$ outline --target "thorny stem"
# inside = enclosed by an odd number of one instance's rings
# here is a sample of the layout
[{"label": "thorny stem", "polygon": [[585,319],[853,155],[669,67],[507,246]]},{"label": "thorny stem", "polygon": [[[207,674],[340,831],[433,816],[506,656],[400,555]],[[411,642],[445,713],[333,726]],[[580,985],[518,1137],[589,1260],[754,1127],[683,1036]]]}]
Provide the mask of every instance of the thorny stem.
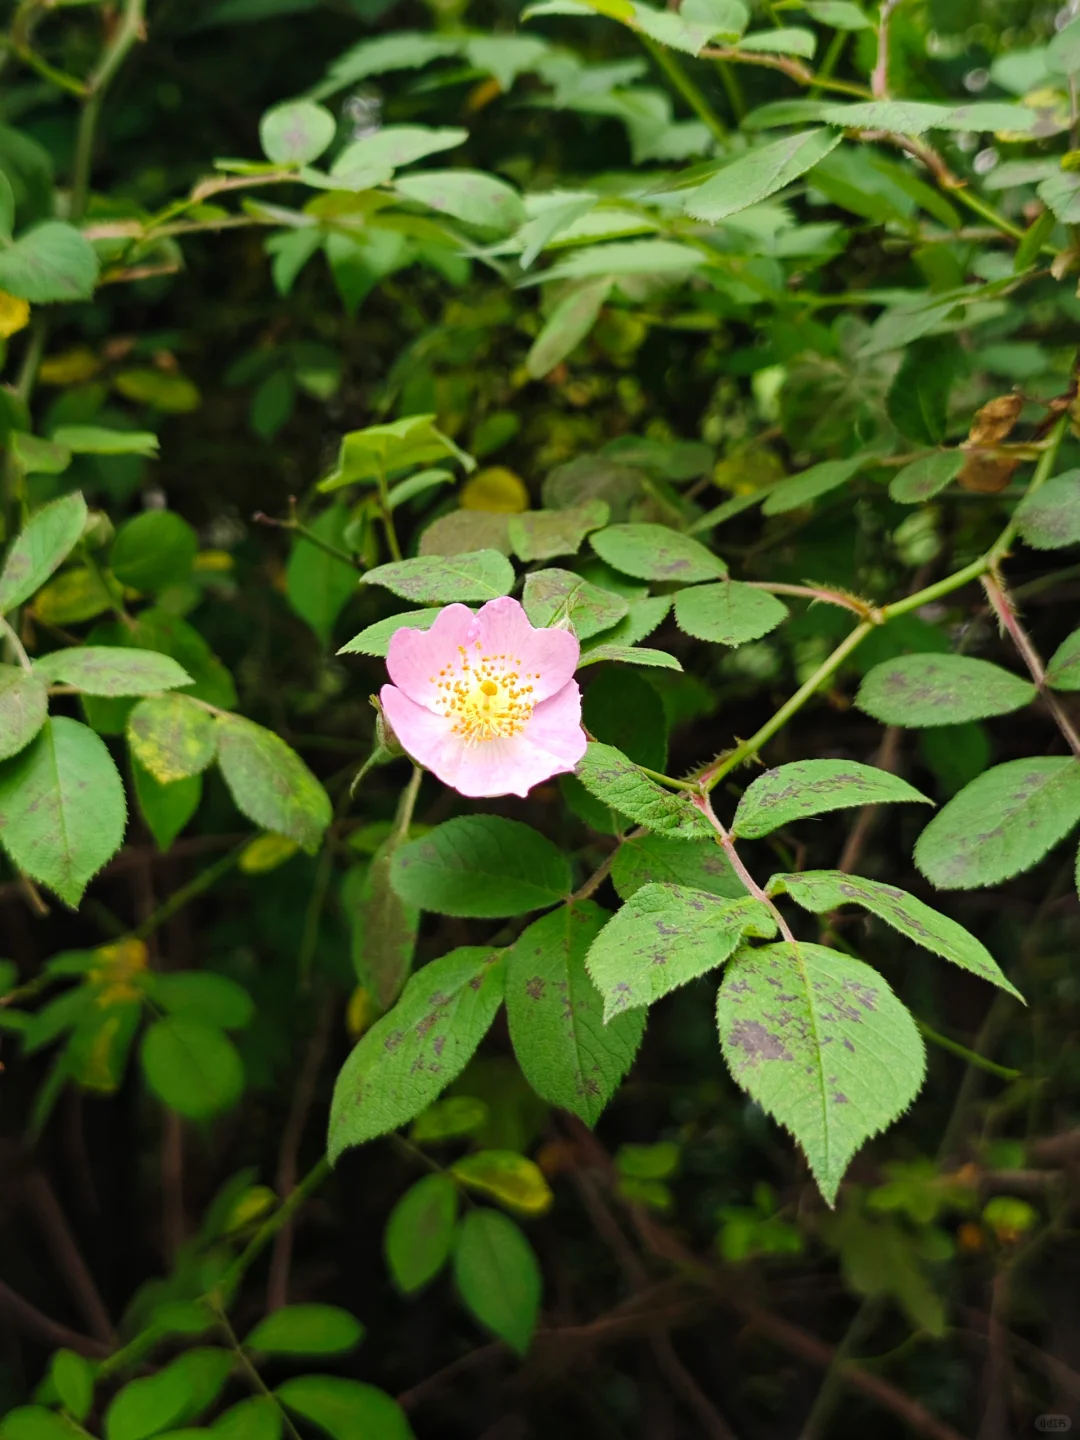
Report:
[{"label": "thorny stem", "polygon": [[1045,669],[1042,660],[1019,619],[1011,598],[995,570],[982,577],[982,585],[1004,631],[1008,633],[1027,668],[1042,700],[1073,754],[1080,759],[1080,737],[1058,698],[1047,684]]},{"label": "thorny stem", "polygon": [[707,794],[700,793],[692,798],[692,803],[704,816],[716,832],[718,840],[737,875],[747,892],[767,907],[776,921],[780,932],[791,945],[797,949],[797,942],[782,913],[773,900],[757,883],[750,874],[738,854],[732,837],[717,817]]},{"label": "thorny stem", "polygon": [[177,890],[155,911],[130,934],[133,939],[144,940],[193,899],[208,890],[236,864],[248,841],[246,841],[200,872],[186,885]]},{"label": "thorny stem", "polygon": [[891,12],[896,6],[899,0],[883,0],[879,14],[877,55],[875,66],[871,78],[871,88],[874,98],[886,98],[888,94],[888,28]]}]

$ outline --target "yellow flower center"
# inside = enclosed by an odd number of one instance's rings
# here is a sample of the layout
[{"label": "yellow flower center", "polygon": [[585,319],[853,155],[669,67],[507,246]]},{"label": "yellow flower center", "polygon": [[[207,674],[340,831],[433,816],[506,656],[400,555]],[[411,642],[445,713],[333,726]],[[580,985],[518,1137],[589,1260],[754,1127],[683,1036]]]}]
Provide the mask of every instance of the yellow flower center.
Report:
[{"label": "yellow flower center", "polygon": [[531,715],[534,706],[532,680],[540,678],[539,674],[522,674],[521,659],[507,655],[485,655],[478,653],[470,658],[464,645],[459,647],[460,662],[443,667],[430,681],[437,687],[437,705],[441,713],[451,719],[453,732],[471,743],[507,738],[520,732]]}]

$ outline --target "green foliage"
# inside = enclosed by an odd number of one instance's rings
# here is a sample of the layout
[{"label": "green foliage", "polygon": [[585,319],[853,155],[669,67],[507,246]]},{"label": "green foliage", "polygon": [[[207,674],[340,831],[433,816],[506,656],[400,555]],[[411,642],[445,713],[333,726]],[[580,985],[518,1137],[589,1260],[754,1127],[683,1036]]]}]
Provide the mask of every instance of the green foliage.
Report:
[{"label": "green foliage", "polygon": [[458,1212],[458,1192],[452,1180],[442,1174],[431,1174],[420,1179],[405,1192],[395,1206],[388,1220],[384,1241],[387,1263],[394,1282],[405,1294],[412,1294],[424,1288],[445,1266],[453,1248]]},{"label": "green foliage", "polygon": [[865,676],[857,697],[858,706],[883,723],[914,727],[954,724],[1008,713],[1030,703],[1035,695],[1035,686],[1013,674],[987,662],[963,655],[910,655],[879,664]]},{"label": "green foliage", "polygon": [[606,912],[588,900],[564,905],[529,926],[508,952],[506,982],[506,1010],[514,1051],[523,1073],[539,1096],[572,1112],[592,1126],[633,1062],[644,1031],[645,1015],[619,1016],[612,1020],[603,1014],[603,999],[585,966],[588,949],[609,918]]},{"label": "green foliage", "polygon": [[518,914],[551,905],[568,896],[571,873],[564,857],[552,843],[526,825],[499,817],[476,815],[454,819],[395,851],[389,877],[398,896],[415,906],[448,915],[492,918]]},{"label": "green foliage", "polygon": [[1073,758],[1055,756],[1016,760],[994,767],[971,782],[933,819],[920,836],[914,855],[920,869],[940,890],[992,885],[1030,868],[1080,823],[1080,762]]},{"label": "green foliage", "polygon": [[716,1004],[723,1053],[736,1081],[798,1139],[827,1202],[834,1203],[842,1175],[855,1149],[905,1111],[922,1085],[925,1067],[923,1045],[913,1020],[877,972],[861,962],[818,945],[799,942],[743,950],[726,968]]},{"label": "green foliage", "polygon": [[494,1210],[479,1207],[469,1212],[461,1222],[454,1251],[454,1274],[462,1299],[479,1323],[522,1355],[527,1351],[537,1319],[541,1295],[541,1275],[535,1256],[524,1234],[509,1218]]},{"label": "green foliage", "polygon": [[418,1114],[463,1070],[491,1024],[503,998],[504,960],[499,951],[481,947],[462,947],[432,962],[408,981],[394,1010],[370,1029],[350,1055],[337,1078],[331,1114],[329,1151],[334,1160],[345,1148],[402,1126]]},{"label": "green foliage", "polygon": [[906,782],[886,772],[863,764],[828,760],[809,760],[778,767],[753,781],[739,802],[732,828],[734,835],[747,838],[759,838],[795,821],[841,808],[888,802],[919,801],[930,803]]},{"label": "green foliage", "polygon": [[733,954],[747,935],[770,939],[777,928],[766,906],[751,896],[731,900],[679,886],[651,883],[639,888],[593,942],[588,955],[588,972],[604,997],[605,1020],[631,1009],[648,1006],[672,990],[718,967]]},{"label": "green foliage", "polygon": [[[18,1440],[331,1437],[406,1440],[416,1428],[577,1433],[581,1397],[628,1434],[666,1426],[666,1379],[710,1432],[774,1432],[777,1353],[886,1356],[857,1399],[932,1429],[993,1430],[1001,1408],[960,1339],[955,1304],[994,1315],[994,1354],[1022,1316],[1028,1347],[1017,1392],[1032,1415],[1053,1407],[1055,1288],[1069,1267],[1057,1172],[1075,1091],[1073,852],[1039,863],[1080,825],[1080,632],[1070,634],[1080,516],[1075,332],[1080,173],[1073,145],[1080,23],[1020,0],[874,6],[837,0],[539,3],[521,15],[467,3],[398,13],[381,0],[206,0],[190,6],[23,0],[0,22],[0,648],[0,891],[8,908],[0,982],[8,1145],[34,1157],[12,1171],[5,1320],[20,1361],[0,1372],[0,1433]],[[377,705],[391,636],[429,628],[444,606],[507,597],[580,642],[581,725],[572,688],[469,757],[502,762],[561,722],[579,765],[478,805],[408,761]],[[687,1275],[771,1340],[767,1347],[679,1345],[683,1379],[663,1360],[662,1327],[729,1324],[675,1293]],[[473,1394],[459,1301],[514,1365],[546,1311],[542,1355]],[[817,1397],[786,1387],[792,1430],[837,1430],[835,1365]],[[924,1073],[921,1033],[935,1049],[929,1094],[846,1175],[855,1152],[912,1105]],[[639,1374],[621,1342],[644,1334],[661,1361]],[[801,1159],[773,1122],[794,1134],[833,1213],[816,1206]],[[372,1273],[380,1233],[396,1301]],[[61,1266],[26,1266],[45,1235]],[[970,973],[912,963],[914,945]],[[634,1303],[611,1292],[611,1246]],[[705,989],[718,984],[719,1053]],[[368,1327],[361,1383],[350,1355]],[[1045,1265],[1014,1264],[1036,1239]]]}]

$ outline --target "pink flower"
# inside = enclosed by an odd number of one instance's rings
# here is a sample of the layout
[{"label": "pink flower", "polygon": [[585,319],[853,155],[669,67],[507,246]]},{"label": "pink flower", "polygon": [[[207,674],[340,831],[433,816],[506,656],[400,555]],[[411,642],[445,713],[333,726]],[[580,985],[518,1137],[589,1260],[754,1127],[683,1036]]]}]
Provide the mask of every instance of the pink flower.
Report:
[{"label": "pink flower", "polygon": [[513,793],[524,797],[531,787],[556,774],[571,771],[585,752],[579,685],[572,678],[579,659],[579,644],[572,632],[532,627],[520,603],[510,597],[489,601],[475,615],[463,604],[446,605],[428,632],[402,627],[390,639],[387,666],[393,683],[381,689],[382,707],[401,745],[412,758],[462,795],[488,798]]}]

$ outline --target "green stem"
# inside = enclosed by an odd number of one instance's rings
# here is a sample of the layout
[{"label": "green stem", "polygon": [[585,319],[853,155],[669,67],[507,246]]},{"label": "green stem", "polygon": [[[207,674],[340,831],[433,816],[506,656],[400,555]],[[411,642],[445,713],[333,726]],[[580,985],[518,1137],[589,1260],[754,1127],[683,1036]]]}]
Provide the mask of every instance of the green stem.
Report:
[{"label": "green stem", "polygon": [[215,1306],[219,1326],[227,1338],[254,1392],[264,1398],[269,1399],[279,1412],[281,1424],[290,1440],[301,1440],[301,1436],[274,1393],[270,1390],[240,1343],[223,1309]]},{"label": "green stem", "polygon": [[70,215],[71,220],[81,219],[87,207],[97,127],[105,94],[114,77],[132,47],[144,34],[146,0],[125,0],[120,20],[110,41],[85,86],[85,99],[77,130],[71,194]]},{"label": "green stem", "polygon": [[835,31],[818,70],[813,84],[808,91],[808,97],[813,97],[817,91],[823,88],[823,82],[828,80],[832,75],[843,51],[849,32],[838,30]]},{"label": "green stem", "polygon": [[1025,231],[996,210],[977,194],[966,187],[961,186],[948,191],[949,197],[955,199],[985,220],[999,231],[1019,241],[1025,239]]},{"label": "green stem", "polygon": [[30,48],[19,44],[6,35],[0,35],[0,46],[28,67],[57,87],[81,98],[87,94],[87,86],[77,78],[51,65]]},{"label": "green stem", "polygon": [[702,776],[702,786],[710,792],[727,774],[756,754],[767,741],[772,738],[834,672],[843,662],[876,627],[873,621],[864,621],[851,632],[777,712],[749,739],[740,743],[732,752]]},{"label": "green stem", "polygon": [[1011,1081],[1020,1078],[1022,1072],[996,1063],[980,1055],[974,1051],[935,1030],[923,1021],[917,1018],[916,1023],[920,1031],[927,1040],[942,1049],[961,1058],[967,1063],[1004,1080]]},{"label": "green stem", "polygon": [[401,843],[407,838],[423,773],[422,767],[414,765],[412,774],[399,802],[392,839],[395,845]]},{"label": "green stem", "polygon": [[177,890],[132,933],[133,939],[144,940],[187,904],[208,890],[235,866],[246,845],[246,841],[200,872],[186,885]]},{"label": "green stem", "polygon": [[728,135],[727,128],[710,105],[697,85],[672,52],[645,35],[639,33],[639,38],[654,61],[694,112],[719,142],[726,142]]},{"label": "green stem", "polygon": [[331,1166],[325,1155],[295,1187],[276,1210],[263,1224],[244,1250],[236,1259],[216,1286],[210,1300],[214,1303],[214,1297],[228,1296],[243,1278],[249,1268],[277,1234],[292,1218],[306,1200],[330,1174]]},{"label": "green stem", "polygon": [[384,466],[380,468],[377,478],[379,507],[381,519],[393,561],[401,561],[403,557],[396,533],[389,493],[388,480]]},{"label": "green stem", "polygon": [[695,782],[685,781],[671,777],[643,766],[636,766],[640,771],[655,782],[670,788],[695,794],[699,793],[699,785]]},{"label": "green stem", "polygon": [[45,347],[47,335],[47,326],[43,316],[33,324],[20,367],[15,387],[16,394],[24,403],[28,403],[32,396]]}]

